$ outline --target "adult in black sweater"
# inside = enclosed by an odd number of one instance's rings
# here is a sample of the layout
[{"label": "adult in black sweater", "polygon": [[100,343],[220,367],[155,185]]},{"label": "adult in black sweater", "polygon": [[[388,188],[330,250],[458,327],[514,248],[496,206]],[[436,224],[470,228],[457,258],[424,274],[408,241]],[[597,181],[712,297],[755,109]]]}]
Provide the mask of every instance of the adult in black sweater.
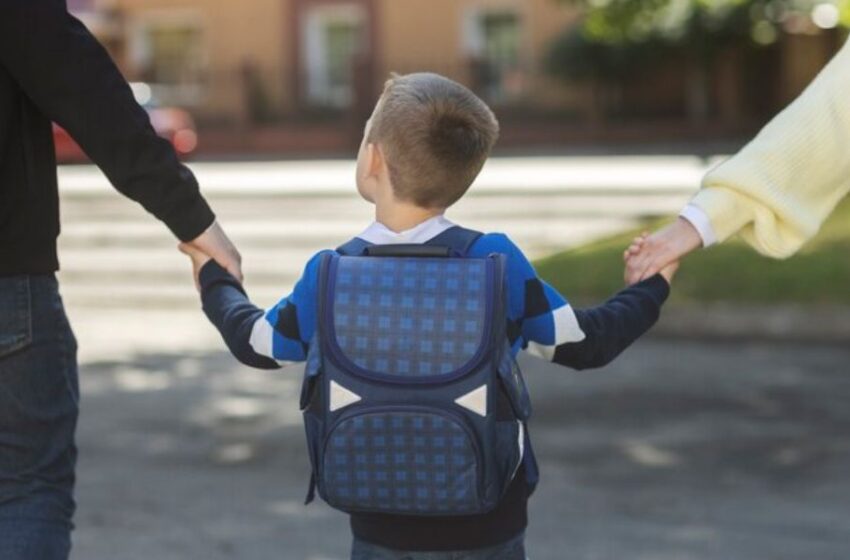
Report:
[{"label": "adult in black sweater", "polygon": [[75,340],[66,320],[54,275],[58,268],[56,246],[59,224],[56,166],[51,120],[64,127],[121,193],[136,201],[168,226],[175,236],[211,256],[237,276],[241,276],[239,255],[218,225],[191,172],[179,162],[170,143],[156,135],[144,110],[135,102],[127,84],[102,46],[77,19],[69,14],[64,0],[0,0],[0,557],[4,560],[57,560],[69,557],[76,450],[74,443],[78,396]]}]

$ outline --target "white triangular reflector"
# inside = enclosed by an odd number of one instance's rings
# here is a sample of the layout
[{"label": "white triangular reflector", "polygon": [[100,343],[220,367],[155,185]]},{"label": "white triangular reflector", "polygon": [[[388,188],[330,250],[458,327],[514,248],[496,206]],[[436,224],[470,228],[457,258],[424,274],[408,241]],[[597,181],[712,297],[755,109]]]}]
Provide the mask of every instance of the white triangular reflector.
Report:
[{"label": "white triangular reflector", "polygon": [[361,397],[331,380],[330,385],[330,403],[329,407],[331,412],[335,411],[355,403],[361,400]]},{"label": "white triangular reflector", "polygon": [[482,416],[486,416],[487,412],[487,385],[482,385],[482,386],[458,398],[453,402],[463,407]]}]

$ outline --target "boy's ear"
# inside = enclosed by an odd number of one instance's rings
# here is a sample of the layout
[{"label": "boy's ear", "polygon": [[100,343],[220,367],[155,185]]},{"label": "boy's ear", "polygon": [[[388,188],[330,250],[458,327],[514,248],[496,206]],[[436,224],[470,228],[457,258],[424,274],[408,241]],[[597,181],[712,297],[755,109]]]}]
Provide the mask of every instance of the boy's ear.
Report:
[{"label": "boy's ear", "polygon": [[378,177],[382,174],[385,166],[385,159],[382,151],[379,145],[374,143],[369,143],[367,146],[367,167],[369,174],[369,176]]}]

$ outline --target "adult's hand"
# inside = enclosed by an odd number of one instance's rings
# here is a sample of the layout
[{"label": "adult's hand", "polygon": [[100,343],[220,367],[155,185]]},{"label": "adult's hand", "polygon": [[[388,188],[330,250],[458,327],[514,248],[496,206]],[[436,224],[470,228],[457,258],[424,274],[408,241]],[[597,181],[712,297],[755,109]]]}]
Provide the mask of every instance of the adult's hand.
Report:
[{"label": "adult's hand", "polygon": [[216,220],[204,233],[185,244],[190,247],[207,255],[213,259],[241,282],[243,281],[243,276],[241,266],[241,256],[236,248]]},{"label": "adult's hand", "polygon": [[627,257],[625,277],[626,281],[629,285],[653,276],[666,267],[680,260],[689,253],[701,247],[702,241],[696,229],[686,219],[679,217],[676,221],[659,230],[646,238],[639,252]]}]

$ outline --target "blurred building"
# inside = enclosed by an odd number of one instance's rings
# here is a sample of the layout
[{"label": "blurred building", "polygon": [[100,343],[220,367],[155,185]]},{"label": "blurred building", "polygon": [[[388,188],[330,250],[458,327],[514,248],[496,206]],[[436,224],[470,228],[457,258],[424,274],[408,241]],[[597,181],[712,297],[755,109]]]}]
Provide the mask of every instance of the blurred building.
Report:
[{"label": "blurred building", "polygon": [[[389,72],[436,71],[467,84],[498,109],[504,129],[502,145],[522,146],[573,142],[721,137],[748,132],[802,88],[834,50],[834,44],[818,39],[798,38],[760,62],[757,79],[732,53],[717,69],[707,99],[692,95],[686,66],[659,68],[655,74],[624,85],[600,118],[597,91],[585,84],[564,85],[543,71],[543,60],[553,40],[579,18],[572,3],[552,0],[249,0],[70,0],[69,5],[87,23],[110,50],[129,80],[148,83],[157,104],[185,107],[194,114],[202,134],[202,149],[228,151],[343,150],[353,146]],[[692,117],[695,101],[714,106],[708,120],[704,109],[696,123]]]},{"label": "blurred building", "polygon": [[390,72],[436,70],[477,88],[496,104],[532,99],[551,103],[562,102],[551,95],[552,83],[534,68],[553,37],[575,17],[570,9],[550,0],[257,0],[239,3],[226,0],[91,0],[89,4],[124,31],[124,45],[109,43],[129,79],[149,82],[160,101],[194,107],[202,120],[236,121],[277,117],[326,110],[344,110],[362,101],[371,103]]}]

